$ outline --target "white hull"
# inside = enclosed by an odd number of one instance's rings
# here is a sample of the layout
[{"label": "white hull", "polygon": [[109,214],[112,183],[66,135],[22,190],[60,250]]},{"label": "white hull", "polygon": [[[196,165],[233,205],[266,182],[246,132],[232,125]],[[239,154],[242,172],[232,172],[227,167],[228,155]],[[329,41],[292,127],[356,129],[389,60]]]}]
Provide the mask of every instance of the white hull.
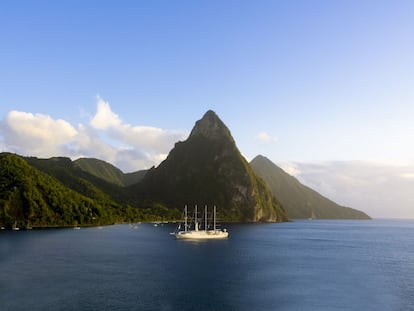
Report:
[{"label": "white hull", "polygon": [[196,240],[215,239],[223,239],[228,237],[228,232],[219,230],[199,231],[189,230],[191,231],[181,231],[175,234],[176,238],[179,239],[192,239]]},{"label": "white hull", "polygon": [[[226,229],[222,230],[216,228],[216,208],[214,205],[213,222],[213,229],[208,230],[208,220],[207,205],[204,211],[205,212],[204,221],[204,230],[200,230],[200,228],[197,213],[197,206],[196,204],[194,214],[194,225],[188,225],[187,206],[185,206],[184,213],[184,230],[180,230],[181,223],[174,234],[177,239],[205,240],[212,239],[224,239],[228,237],[228,233]],[[188,227],[192,227],[191,231]]]}]

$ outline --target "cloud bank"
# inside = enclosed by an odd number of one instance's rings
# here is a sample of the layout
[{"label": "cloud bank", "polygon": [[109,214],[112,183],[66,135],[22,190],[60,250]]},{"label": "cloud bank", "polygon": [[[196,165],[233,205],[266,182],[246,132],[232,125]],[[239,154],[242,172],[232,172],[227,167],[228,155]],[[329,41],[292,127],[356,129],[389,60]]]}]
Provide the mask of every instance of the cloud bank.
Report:
[{"label": "cloud bank", "polygon": [[379,163],[363,161],[344,161],[342,162],[306,163],[283,163],[279,164],[283,169],[300,180],[304,184],[317,191],[327,197],[340,204],[362,210],[375,218],[414,218],[414,198],[413,194],[414,184],[414,165],[396,165],[384,163]]},{"label": "cloud bank", "polygon": [[126,172],[134,171],[159,164],[167,155],[176,141],[184,139],[188,133],[147,126],[134,126],[124,122],[117,114],[112,111],[110,105],[101,98],[97,96],[97,111],[87,124],[79,124],[75,126],[62,119],[54,119],[47,115],[16,111],[10,111],[0,123],[0,150],[20,154],[40,157],[67,156],[74,159],[81,157],[89,157],[98,158],[109,162]]}]

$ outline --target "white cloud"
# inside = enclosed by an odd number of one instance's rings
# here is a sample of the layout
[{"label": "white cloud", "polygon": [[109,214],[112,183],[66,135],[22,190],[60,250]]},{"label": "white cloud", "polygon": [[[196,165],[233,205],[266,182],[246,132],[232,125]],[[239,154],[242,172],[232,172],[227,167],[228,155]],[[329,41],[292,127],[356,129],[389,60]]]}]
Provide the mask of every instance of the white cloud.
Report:
[{"label": "white cloud", "polygon": [[49,116],[42,114],[35,114],[17,111],[10,111],[2,123],[2,134],[5,145],[13,152],[33,155],[38,156],[46,156],[55,153],[59,154],[64,145],[72,142],[77,134],[77,130],[70,124],[66,121],[61,119],[54,120]]},{"label": "white cloud", "polygon": [[99,96],[97,96],[97,111],[94,117],[91,119],[90,124],[96,129],[105,130],[112,127],[116,128],[121,125],[122,122],[118,115],[112,112],[108,102],[106,102]]},{"label": "white cloud", "polygon": [[79,124],[75,127],[65,120],[55,119],[47,115],[15,111],[10,111],[0,124],[0,151],[8,151],[20,154],[40,157],[67,156],[73,159],[81,157],[91,157],[98,158],[111,163],[126,172],[148,168],[159,163],[166,158],[167,154],[173,147],[175,142],[185,138],[186,133],[147,126],[133,126],[122,121],[120,117],[111,110],[109,103],[104,101],[101,97],[97,97],[97,112],[90,120],[90,124]]},{"label": "white cloud", "polygon": [[85,157],[89,157],[98,158],[114,164],[116,160],[118,151],[116,148],[103,140],[101,138],[95,130],[89,126],[86,126],[82,124],[78,124],[78,134],[75,140],[71,145],[67,146],[68,148],[66,155],[67,155],[73,158]]},{"label": "white cloud", "polygon": [[108,102],[105,102],[98,96],[97,112],[95,116],[91,119],[90,123],[92,127],[98,130],[105,130],[107,135],[111,138],[119,142],[132,146],[143,148],[147,150],[151,150],[158,154],[168,152],[173,146],[175,142],[185,138],[185,133],[177,131],[170,131],[159,128],[147,126],[133,126],[127,123],[125,123],[114,113],[112,111]]},{"label": "white cloud", "polygon": [[409,166],[399,166],[393,165],[359,161],[346,161],[342,162],[304,163],[294,163],[300,173],[296,176],[301,182],[336,202],[342,205],[353,207],[367,212],[370,216],[379,218],[383,217],[404,218],[414,218],[414,197],[412,194],[414,187],[414,174],[408,172],[414,172],[414,164]]},{"label": "white cloud", "polygon": [[278,140],[278,138],[272,136],[266,132],[262,131],[256,137],[257,140],[262,144],[276,143]]}]

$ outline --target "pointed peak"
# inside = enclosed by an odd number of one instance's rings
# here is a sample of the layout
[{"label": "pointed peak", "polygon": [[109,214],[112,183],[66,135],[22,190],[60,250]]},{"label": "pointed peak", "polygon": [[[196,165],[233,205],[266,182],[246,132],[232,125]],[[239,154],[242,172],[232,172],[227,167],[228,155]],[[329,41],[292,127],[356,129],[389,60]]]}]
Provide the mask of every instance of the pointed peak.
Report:
[{"label": "pointed peak", "polygon": [[265,156],[258,154],[260,155],[258,155],[251,160],[251,162],[261,161],[265,162],[263,161],[271,161],[266,157]]},{"label": "pointed peak", "polygon": [[208,110],[203,116],[201,119],[196,122],[196,126],[194,127],[197,127],[197,125],[201,124],[205,126],[210,125],[210,126],[218,124],[222,124],[225,125],[223,123],[218,116],[213,110]]},{"label": "pointed peak", "polygon": [[215,118],[219,119],[219,118],[216,113],[212,110],[209,110],[204,114],[203,119],[206,118]]},{"label": "pointed peak", "polygon": [[190,137],[199,136],[203,136],[210,139],[216,139],[222,137],[226,137],[231,139],[229,140],[234,141],[229,130],[226,126],[217,115],[214,111],[208,110],[201,119],[197,121],[194,127],[191,132]]}]

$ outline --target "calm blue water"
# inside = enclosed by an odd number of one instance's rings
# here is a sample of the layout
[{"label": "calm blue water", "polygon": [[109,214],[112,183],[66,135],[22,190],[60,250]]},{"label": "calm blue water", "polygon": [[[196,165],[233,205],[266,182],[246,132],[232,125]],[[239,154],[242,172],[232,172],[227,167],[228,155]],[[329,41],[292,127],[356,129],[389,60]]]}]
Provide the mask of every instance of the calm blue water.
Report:
[{"label": "calm blue water", "polygon": [[0,310],[7,310],[375,310],[414,310],[414,221],[376,220],[372,221],[299,221],[281,224],[229,225],[230,239],[221,241],[192,242],[178,240],[167,234],[175,228],[169,225],[156,227],[149,224],[140,224],[136,230],[124,225],[76,230],[70,229],[17,232],[0,232]]}]

